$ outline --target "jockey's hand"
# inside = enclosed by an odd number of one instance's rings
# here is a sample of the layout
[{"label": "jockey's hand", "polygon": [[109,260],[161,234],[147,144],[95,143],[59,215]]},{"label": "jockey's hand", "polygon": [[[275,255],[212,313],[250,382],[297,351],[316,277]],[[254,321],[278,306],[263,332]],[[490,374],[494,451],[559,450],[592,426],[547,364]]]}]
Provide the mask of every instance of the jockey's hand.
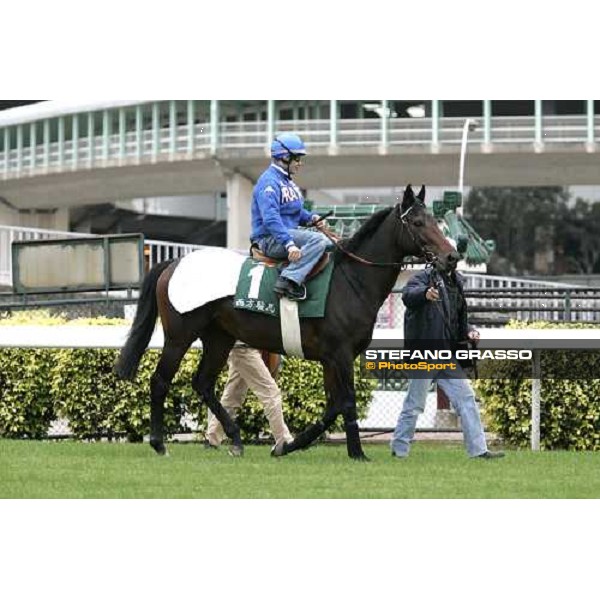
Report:
[{"label": "jockey's hand", "polygon": [[301,251],[298,247],[294,245],[290,245],[288,248],[288,260],[291,262],[297,262],[301,257]]},{"label": "jockey's hand", "polygon": [[313,223],[314,223],[316,228],[320,230],[322,230],[326,228],[327,223],[325,219],[320,220],[318,220],[322,218],[319,215],[315,214],[312,218]]},{"label": "jockey's hand", "polygon": [[472,341],[477,342],[480,340],[480,332],[476,330],[472,330],[468,332],[468,339]]}]

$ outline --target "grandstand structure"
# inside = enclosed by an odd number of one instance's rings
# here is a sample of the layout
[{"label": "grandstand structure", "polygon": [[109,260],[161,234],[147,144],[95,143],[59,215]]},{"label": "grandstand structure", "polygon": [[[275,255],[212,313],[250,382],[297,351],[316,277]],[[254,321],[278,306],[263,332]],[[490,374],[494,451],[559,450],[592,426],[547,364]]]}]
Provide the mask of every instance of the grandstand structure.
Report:
[{"label": "grandstand structure", "polygon": [[[0,223],[64,229],[75,209],[146,198],[187,197],[195,209],[203,210],[205,219],[227,221],[227,244],[234,246],[247,237],[246,222],[252,183],[266,166],[269,142],[278,131],[296,131],[304,137],[311,155],[298,181],[309,195],[327,188],[399,187],[409,182],[449,188],[457,179],[465,118],[478,122],[468,138],[467,179],[470,185],[600,185],[598,142],[600,135],[599,101],[514,101],[374,100],[257,101],[182,100],[160,101],[131,100],[87,102],[48,101],[0,111]],[[169,203],[163,203],[159,210],[176,217]],[[17,224],[11,211],[21,214]],[[39,214],[47,215],[41,224]]]},{"label": "grandstand structure", "polygon": [[[469,149],[466,169],[468,185],[600,185],[600,102],[595,100],[467,101],[423,100],[166,100],[80,101],[44,101],[0,111],[0,224],[3,240],[25,235],[24,228],[77,233],[143,233],[149,238],[177,244],[215,244],[244,249],[248,243],[250,202],[253,184],[268,163],[269,144],[276,132],[295,131],[304,137],[310,154],[297,181],[318,205],[335,204],[339,223],[346,224],[340,213],[354,211],[353,222],[369,209],[360,202],[353,208],[346,207],[348,193],[334,197],[326,192],[331,189],[390,189],[385,202],[396,201],[397,191],[408,183],[456,189],[462,145]],[[451,235],[466,235],[476,239],[459,214],[444,220]],[[472,241],[469,248],[472,264],[485,262],[486,243]],[[474,127],[466,139],[464,135],[466,118]]]}]

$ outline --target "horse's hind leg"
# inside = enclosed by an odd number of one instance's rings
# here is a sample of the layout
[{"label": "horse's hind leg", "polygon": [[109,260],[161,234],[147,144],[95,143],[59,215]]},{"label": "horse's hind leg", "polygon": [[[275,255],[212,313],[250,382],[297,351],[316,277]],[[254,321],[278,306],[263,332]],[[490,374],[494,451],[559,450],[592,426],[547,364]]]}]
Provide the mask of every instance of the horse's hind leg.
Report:
[{"label": "horse's hind leg", "polygon": [[150,445],[159,455],[166,455],[167,451],[164,442],[164,401],[174,377],[186,352],[191,344],[191,340],[177,343],[169,339],[165,339],[164,347],[157,366],[151,378],[151,392]]},{"label": "horse's hind leg", "polygon": [[202,335],[203,352],[201,362],[193,379],[192,386],[221,424],[225,433],[232,441],[232,447],[230,453],[234,456],[241,456],[243,452],[240,430],[238,426],[216,397],[214,389],[218,376],[226,362],[235,341],[233,337],[224,331],[215,327]]}]

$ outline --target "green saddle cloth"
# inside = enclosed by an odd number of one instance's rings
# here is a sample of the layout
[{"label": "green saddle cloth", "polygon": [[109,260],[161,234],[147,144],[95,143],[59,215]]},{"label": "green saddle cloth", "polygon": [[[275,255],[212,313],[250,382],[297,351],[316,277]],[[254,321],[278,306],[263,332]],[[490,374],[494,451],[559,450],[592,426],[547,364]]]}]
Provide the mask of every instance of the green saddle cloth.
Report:
[{"label": "green saddle cloth", "polygon": [[[275,267],[270,267],[261,262],[248,257],[242,267],[238,281],[234,301],[234,308],[251,311],[269,315],[279,318],[279,297],[272,291],[279,276],[279,270]],[[333,260],[330,260],[324,269],[316,276],[305,283],[307,290],[307,297],[304,301],[298,302],[298,313],[300,318],[318,318],[324,316],[325,306],[333,268]]]}]

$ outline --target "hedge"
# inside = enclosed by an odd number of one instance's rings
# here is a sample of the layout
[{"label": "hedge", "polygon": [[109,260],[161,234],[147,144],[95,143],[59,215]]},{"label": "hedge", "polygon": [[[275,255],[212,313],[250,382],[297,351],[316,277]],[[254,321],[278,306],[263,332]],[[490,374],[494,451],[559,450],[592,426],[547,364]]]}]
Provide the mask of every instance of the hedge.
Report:
[{"label": "hedge", "polygon": [[[133,442],[149,432],[149,400],[150,378],[158,359],[158,351],[148,351],[144,356],[135,382],[124,382],[115,378],[112,368],[118,354],[116,350],[56,350],[4,349],[0,352],[0,436],[43,439],[52,421],[59,417],[68,419],[73,435],[79,439],[125,435]],[[541,445],[544,449],[599,450],[600,443],[600,379],[559,380],[552,378],[560,364],[577,362],[586,366],[589,373],[600,373],[600,352],[547,351],[542,353]],[[482,411],[487,427],[501,436],[506,443],[520,447],[529,446],[531,422],[531,390],[530,365],[496,364],[493,369],[503,369],[504,378],[480,379],[473,383],[482,403]],[[321,364],[294,358],[285,358],[278,382],[282,392],[285,418],[292,432],[300,431],[321,417],[325,403]],[[165,423],[167,434],[187,429],[181,425],[185,418],[197,421],[200,432],[205,425],[206,409],[191,387],[191,380],[200,358],[199,351],[191,350],[186,356],[174,381],[166,402]],[[250,392],[238,418],[246,441],[268,435],[268,425],[260,404]],[[365,417],[375,382],[360,378],[358,364],[354,367],[359,418]],[[508,325],[514,328],[582,328],[588,325],[514,322]],[[46,319],[37,315],[31,318],[20,316],[17,323],[64,322],[55,317]],[[122,324],[122,320],[89,320],[85,323]],[[217,385],[217,393],[221,394],[226,378],[224,369]],[[333,430],[343,430],[342,422],[339,418]]]},{"label": "hedge", "polygon": [[[150,403],[150,378],[158,360],[159,352],[151,349],[145,353],[135,382],[125,382],[117,379],[112,371],[118,350],[94,349],[36,350],[27,349],[2,349],[0,353],[0,435],[8,437],[42,438],[46,435],[52,421],[57,418],[66,418],[76,439],[110,438],[125,434],[130,441],[140,441],[149,431]],[[298,432],[321,417],[326,402],[320,363],[286,357],[278,381],[282,393],[285,419],[291,432]],[[200,359],[201,351],[192,349],[186,355],[167,397],[165,413],[165,426],[167,435],[191,429],[184,423],[195,422],[201,432],[206,423],[206,408],[191,387],[191,381]],[[268,424],[258,399],[250,392],[238,417],[245,441],[268,435]],[[360,379],[358,361],[355,367],[358,415],[361,419],[366,415],[375,381]],[[217,385],[217,394],[221,394],[228,374],[224,368]],[[39,315],[32,319],[20,318],[18,322],[45,322]],[[102,319],[101,324],[123,323],[119,320]],[[341,430],[343,426],[340,418],[332,430]],[[88,320],[89,324],[98,324],[98,320]],[[53,317],[53,323],[62,321]]]},{"label": "hedge", "polygon": [[[573,368],[585,369],[588,374],[600,374],[600,351],[589,351],[582,352],[550,350],[541,352],[541,449],[587,450],[600,450],[600,379],[585,378],[569,380],[553,378],[568,365]],[[487,427],[500,435],[505,442],[518,447],[529,447],[531,428],[531,365],[512,363],[501,364],[495,363],[494,368],[496,377],[500,368],[503,378],[478,379],[474,384],[483,406],[483,414]],[[511,322],[508,328],[543,328],[578,329],[591,327],[585,324],[565,324],[541,322]]]},{"label": "hedge", "polygon": [[55,353],[50,350],[37,350],[3,349],[0,353],[0,434],[6,437],[16,438],[23,437],[39,439],[45,436],[51,423],[56,417],[56,410],[48,374],[53,370],[55,362]]}]

